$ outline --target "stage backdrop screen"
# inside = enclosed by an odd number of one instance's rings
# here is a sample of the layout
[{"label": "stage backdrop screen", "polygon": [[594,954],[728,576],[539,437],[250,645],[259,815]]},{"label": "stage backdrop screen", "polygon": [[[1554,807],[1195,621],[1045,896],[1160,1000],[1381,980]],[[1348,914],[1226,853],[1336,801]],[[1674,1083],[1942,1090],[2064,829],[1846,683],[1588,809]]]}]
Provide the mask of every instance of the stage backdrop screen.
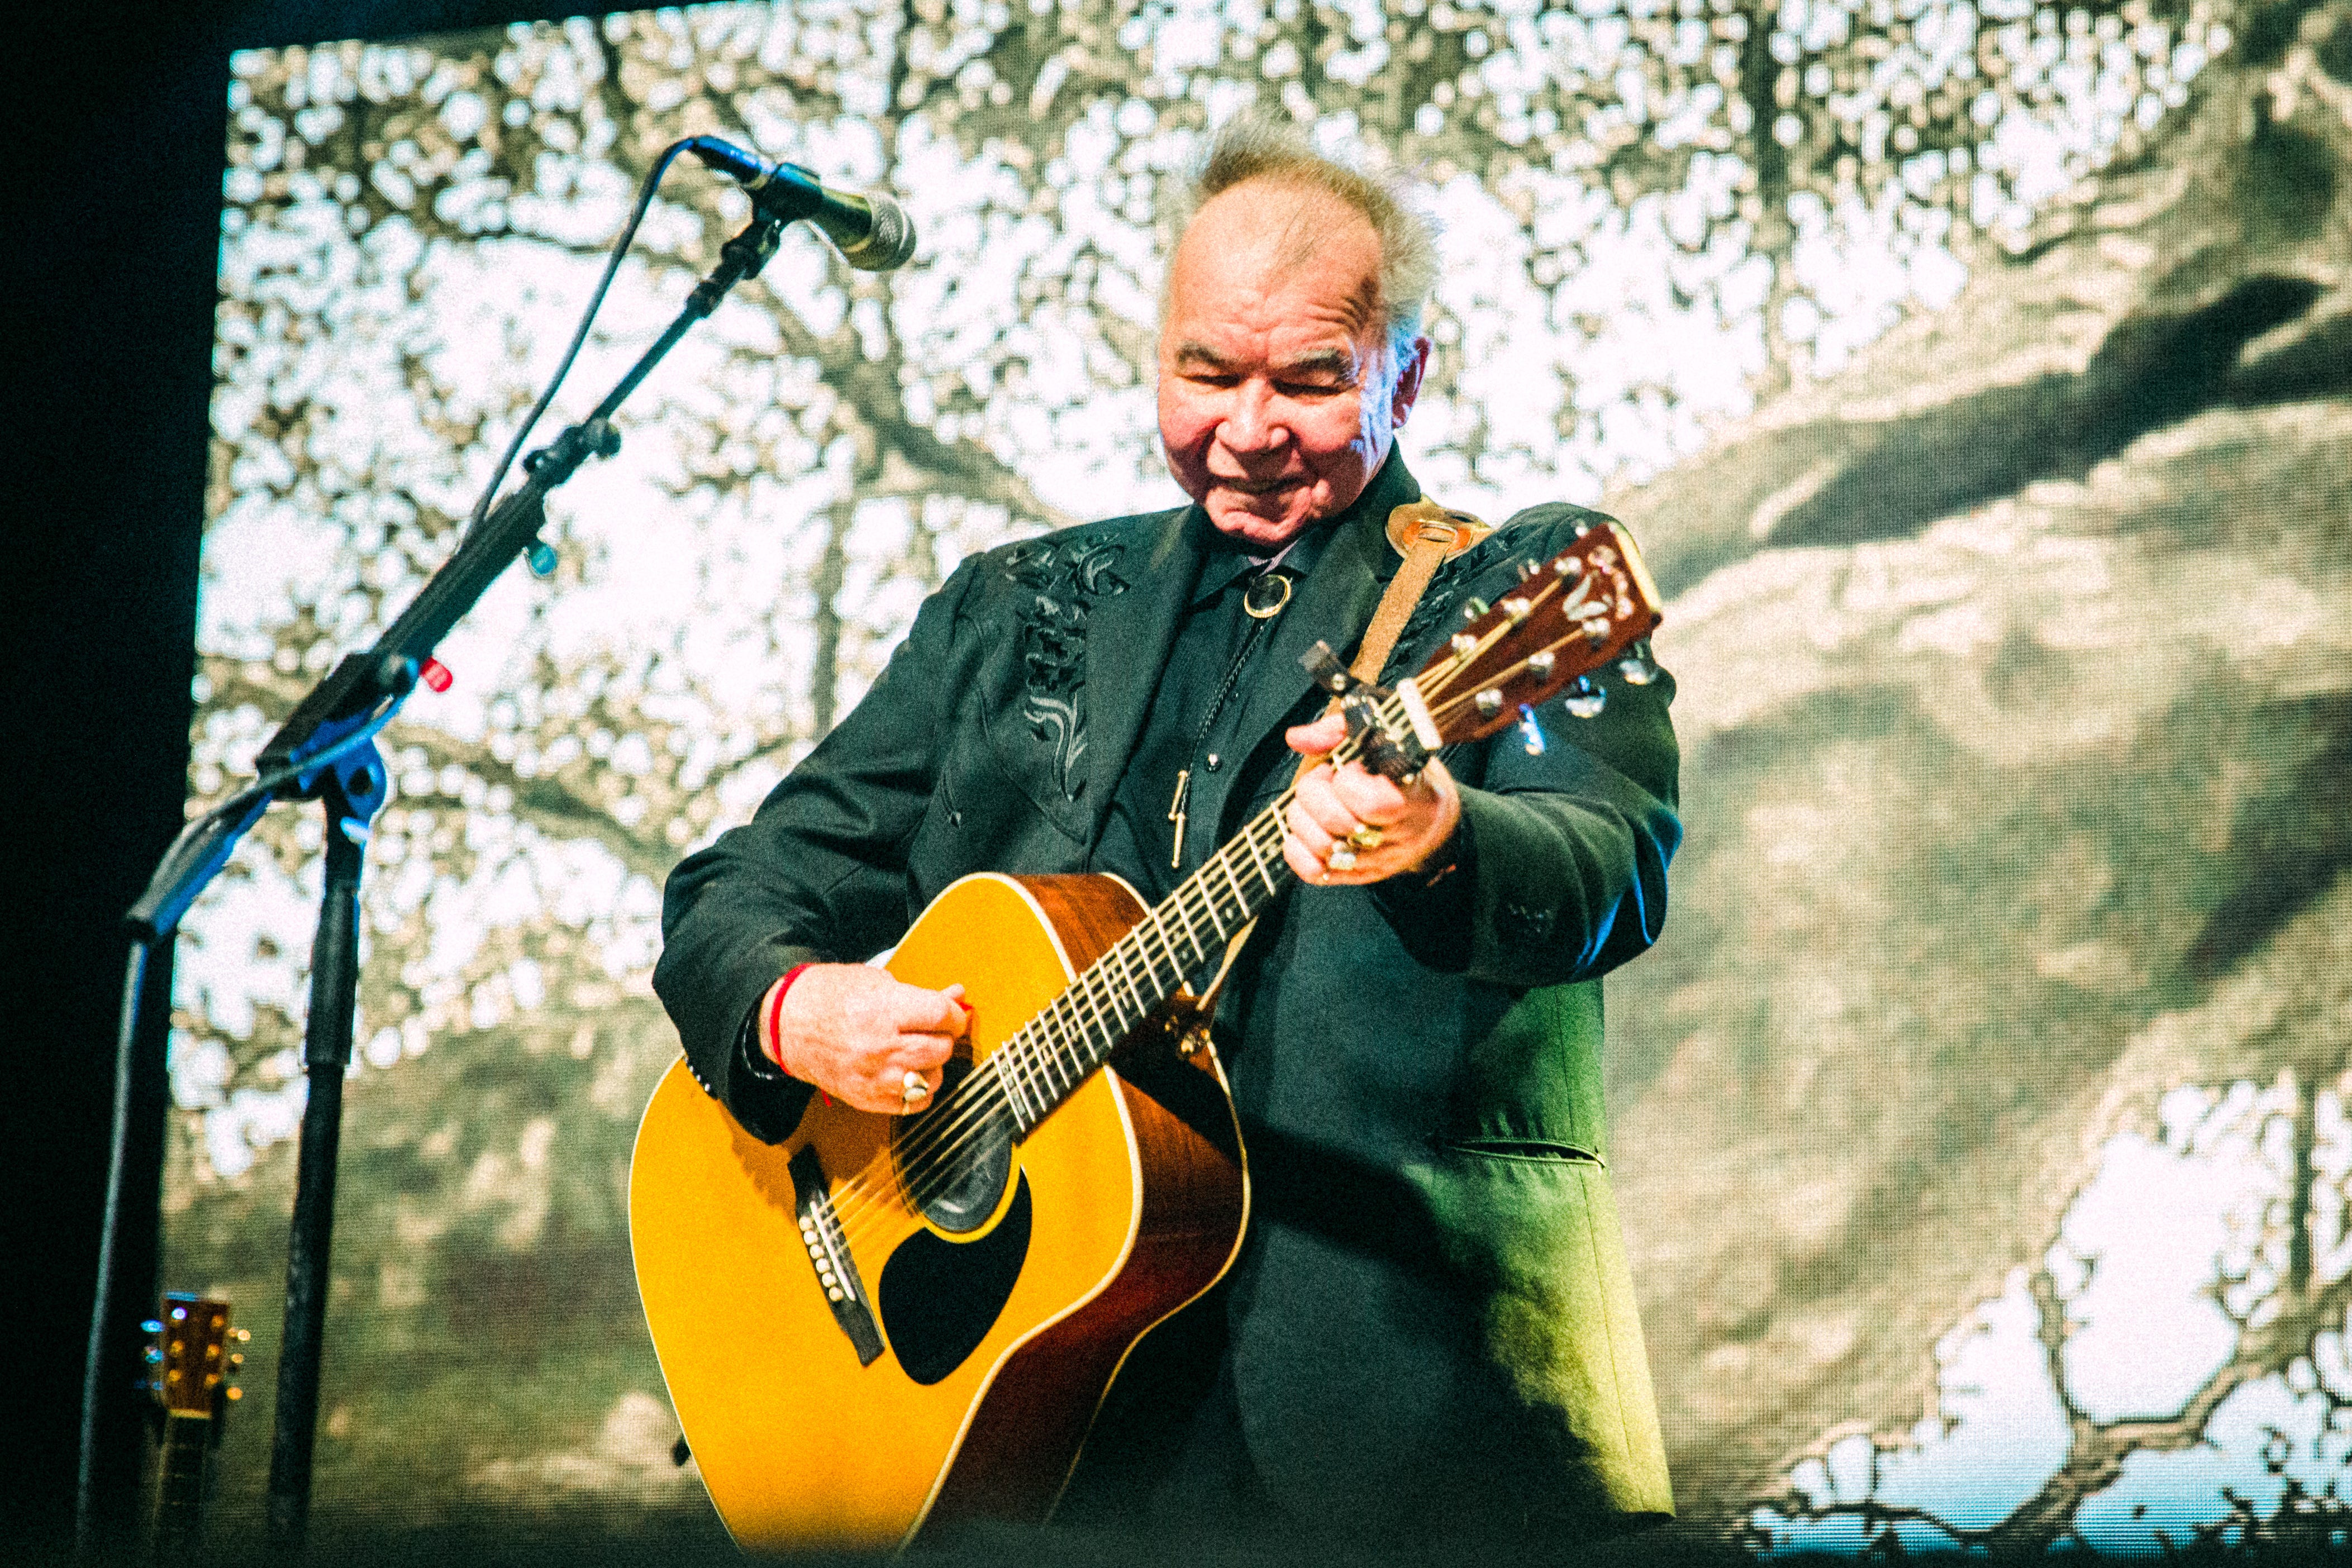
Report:
[{"label": "stage backdrop screen", "polygon": [[[1885,1545],[2135,1546],[2341,1529],[2347,1446],[2352,862],[2352,0],[824,0],[628,13],[491,31],[246,53],[233,66],[190,810],[252,778],[256,750],[341,653],[365,646],[450,551],[499,451],[557,362],[642,178],[673,139],[707,132],[904,200],[922,243],[904,270],[854,274],[803,225],[626,405],[618,456],[587,465],[551,508],[551,575],[512,570],[443,647],[453,686],[418,695],[382,739],[394,789],[368,846],[356,1060],[349,1082],[316,1488],[320,1529],[446,1522],[719,1539],[667,1405],[634,1292],[624,1211],[632,1134],[677,1041],[649,988],[666,873],[751,809],[866,688],[923,598],[970,551],[1176,498],[1154,431],[1153,355],[1171,198],[1212,127],[1254,108],[1412,176],[1445,231],[1428,387],[1402,442],[1434,496],[1492,518],[1552,498],[1602,506],[1632,527],[1670,601],[1656,647],[1678,678],[1686,828],[1664,940],[1608,982],[1612,1156],[1686,1530],[1772,1552]],[[321,821],[276,809],[189,917],[175,994],[166,1285],[226,1295],[253,1336],[245,1401],[220,1452],[222,1529],[252,1529],[265,1475]],[[749,211],[730,184],[687,160],[672,169],[541,438],[581,416],[660,329]]]}]

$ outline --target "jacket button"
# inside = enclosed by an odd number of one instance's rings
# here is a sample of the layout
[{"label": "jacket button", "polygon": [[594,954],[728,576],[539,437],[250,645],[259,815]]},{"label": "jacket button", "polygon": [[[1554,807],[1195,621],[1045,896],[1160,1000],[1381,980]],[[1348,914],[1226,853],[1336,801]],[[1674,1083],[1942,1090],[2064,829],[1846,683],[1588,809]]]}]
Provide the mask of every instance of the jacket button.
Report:
[{"label": "jacket button", "polygon": [[961,827],[961,810],[951,810],[949,815],[949,822],[951,827]]}]

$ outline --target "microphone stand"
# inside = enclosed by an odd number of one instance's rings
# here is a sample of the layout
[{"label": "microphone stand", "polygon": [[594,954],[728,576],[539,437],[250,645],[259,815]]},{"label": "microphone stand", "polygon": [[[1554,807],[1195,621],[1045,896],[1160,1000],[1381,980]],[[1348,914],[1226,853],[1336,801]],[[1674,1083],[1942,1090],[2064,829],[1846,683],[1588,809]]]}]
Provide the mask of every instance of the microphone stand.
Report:
[{"label": "microphone stand", "polygon": [[463,536],[456,551],[369,651],[346,656],[303,700],[258,757],[258,772],[288,780],[245,809],[210,821],[166,858],[126,920],[131,942],[116,1059],[116,1092],[99,1285],[86,1363],[76,1521],[78,1549],[86,1559],[126,1531],[137,1514],[138,1439],[151,1405],[136,1346],[156,1291],[163,1150],[169,1092],[165,1066],[172,962],[180,918],[275,798],[320,800],[326,814],[324,883],[313,946],[304,1051],[308,1092],[299,1136],[268,1496],[268,1544],[284,1553],[300,1551],[309,1521],[343,1087],[352,1051],[358,974],[358,896],[370,821],[386,799],[387,775],[372,737],[401,706],[441,641],[517,557],[551,558],[541,538],[546,497],[591,456],[613,456],[621,445],[610,418],[665,355],[741,280],[757,275],[776,251],[785,218],[762,213],[722,247],[719,264],[694,287],[677,317],[584,421],[524,459],[525,481]]}]

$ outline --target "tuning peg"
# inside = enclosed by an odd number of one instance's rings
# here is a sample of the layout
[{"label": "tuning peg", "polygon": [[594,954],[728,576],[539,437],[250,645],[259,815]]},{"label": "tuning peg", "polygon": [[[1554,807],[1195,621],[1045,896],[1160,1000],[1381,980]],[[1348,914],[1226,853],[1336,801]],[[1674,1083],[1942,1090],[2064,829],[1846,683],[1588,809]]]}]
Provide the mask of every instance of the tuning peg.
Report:
[{"label": "tuning peg", "polygon": [[142,1358],[146,1364],[152,1365],[161,1364],[163,1359],[163,1352],[159,1348],[150,1347],[143,1354]]},{"label": "tuning peg", "polygon": [[1652,659],[1649,642],[1645,639],[1634,643],[1618,664],[1619,672],[1628,685],[1635,686],[1646,686],[1654,681],[1658,672]]},{"label": "tuning peg", "polygon": [[1589,719],[1599,716],[1605,709],[1606,691],[1580,676],[1568,690],[1562,699],[1563,706],[1572,717]]},{"label": "tuning peg", "polygon": [[248,1343],[252,1335],[248,1329],[238,1328],[232,1331],[230,1337],[240,1343]]},{"label": "tuning peg", "polygon": [[148,1319],[140,1324],[142,1331],[150,1334],[156,1334],[161,1333],[163,1329],[163,1324],[158,1319]]},{"label": "tuning peg", "polygon": [[244,1392],[241,1387],[231,1385],[223,1392],[226,1399],[231,1402],[241,1401],[244,1396]]},{"label": "tuning peg", "polygon": [[557,570],[559,558],[555,549],[541,539],[533,538],[525,549],[525,559],[528,569],[534,576],[544,580],[551,577]]},{"label": "tuning peg", "polygon": [[1542,756],[1546,749],[1546,738],[1534,710],[1529,705],[1522,704],[1519,707],[1519,727],[1527,754],[1530,756]]},{"label": "tuning peg", "polygon": [[1488,602],[1473,595],[1462,605],[1462,618],[1466,622],[1474,622],[1486,614],[1491,607]]}]

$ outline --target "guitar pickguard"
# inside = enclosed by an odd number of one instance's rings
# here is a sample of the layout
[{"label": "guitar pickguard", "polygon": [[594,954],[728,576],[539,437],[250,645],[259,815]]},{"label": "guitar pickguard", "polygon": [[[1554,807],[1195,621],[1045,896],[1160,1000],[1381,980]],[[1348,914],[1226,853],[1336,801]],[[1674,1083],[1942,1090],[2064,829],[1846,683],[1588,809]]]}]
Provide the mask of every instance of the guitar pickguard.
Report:
[{"label": "guitar pickguard", "polygon": [[1012,1294],[1028,1254],[1032,1228],[1032,1206],[1028,1178],[1022,1175],[1003,1219],[984,1236],[968,1242],[952,1242],[927,1229],[918,1231],[896,1249],[883,1269],[877,1287],[884,1328],[902,1370],[916,1385],[933,1385],[952,1375],[984,1340]]}]

